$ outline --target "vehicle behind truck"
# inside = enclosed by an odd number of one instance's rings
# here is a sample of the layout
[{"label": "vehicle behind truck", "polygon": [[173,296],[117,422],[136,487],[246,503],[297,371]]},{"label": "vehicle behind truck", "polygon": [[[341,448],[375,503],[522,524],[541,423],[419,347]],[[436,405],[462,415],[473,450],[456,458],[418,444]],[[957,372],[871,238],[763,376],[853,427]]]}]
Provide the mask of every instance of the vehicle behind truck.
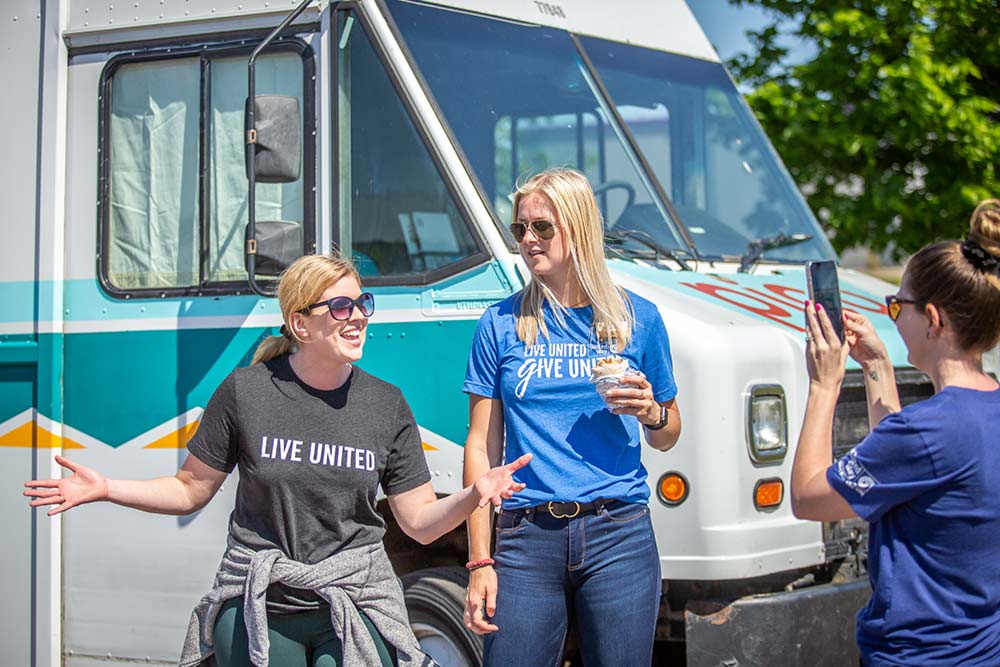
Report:
[{"label": "vehicle behind truck", "polygon": [[[299,255],[338,249],[352,257],[378,303],[361,366],[400,387],[413,409],[438,494],[460,489],[468,404],[461,387],[474,328],[485,307],[522,289],[529,275],[507,230],[516,182],[553,165],[579,168],[592,182],[606,226],[607,260],[616,282],[657,304],[670,334],[685,430],[673,451],[644,451],[664,587],[657,638],[694,666],[749,664],[855,665],[854,614],[869,596],[865,570],[867,525],[858,520],[819,524],[796,520],[785,497],[807,386],[804,352],[805,261],[836,260],[836,254],[688,8],[681,0],[553,3],[491,0],[315,2],[276,0],[169,0],[103,4],[7,2],[3,16],[6,158],[0,168],[6,196],[0,317],[0,465],[8,527],[1,542],[8,574],[0,584],[4,664],[85,667],[176,663],[191,610],[210,585],[222,551],[235,488],[233,479],[205,509],[189,517],[151,516],[100,503],[51,520],[14,493],[25,480],[60,475],[52,455],[62,453],[115,479],[173,475],[213,389],[282,323],[273,285],[283,266]],[[387,548],[404,585],[412,625],[423,646],[444,666],[480,664],[482,643],[462,626],[467,536],[460,528],[426,548],[404,537],[387,510]],[[868,316],[890,348],[904,404],[932,394],[927,376],[911,369],[881,300],[895,288],[856,272],[840,270],[843,304]],[[833,424],[835,456],[847,451],[868,432],[864,386],[858,367],[850,365]],[[255,96],[247,101],[251,55]],[[995,349],[986,359],[992,372],[1000,366]]]}]

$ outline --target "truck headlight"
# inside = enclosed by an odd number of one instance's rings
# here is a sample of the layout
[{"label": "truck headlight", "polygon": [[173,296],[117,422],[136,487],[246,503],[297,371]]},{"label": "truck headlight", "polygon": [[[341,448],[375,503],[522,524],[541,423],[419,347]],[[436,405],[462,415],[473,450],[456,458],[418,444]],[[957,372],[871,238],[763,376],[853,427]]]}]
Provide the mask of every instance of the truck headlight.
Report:
[{"label": "truck headlight", "polygon": [[749,390],[747,404],[747,439],[749,454],[753,461],[759,463],[773,463],[783,459],[787,451],[787,415],[784,391],[780,385],[754,385]]}]

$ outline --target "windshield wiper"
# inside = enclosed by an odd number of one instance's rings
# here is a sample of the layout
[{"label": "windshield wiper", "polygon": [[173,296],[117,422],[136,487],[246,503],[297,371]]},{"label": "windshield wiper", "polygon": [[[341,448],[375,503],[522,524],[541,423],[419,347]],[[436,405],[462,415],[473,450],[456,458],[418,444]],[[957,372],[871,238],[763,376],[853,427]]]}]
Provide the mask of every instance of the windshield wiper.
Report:
[{"label": "windshield wiper", "polygon": [[755,264],[759,261],[765,251],[778,248],[785,247],[813,240],[813,235],[799,233],[786,235],[782,231],[775,235],[754,240],[749,243],[746,251],[741,257],[738,272],[745,273]]},{"label": "windshield wiper", "polygon": [[692,270],[685,260],[678,255],[675,250],[666,247],[659,243],[648,233],[640,230],[626,229],[612,231],[605,234],[605,242],[614,247],[613,249],[624,254],[621,246],[628,240],[633,240],[653,250],[654,254],[653,259],[658,260],[662,257],[676,262],[683,270],[688,271]]}]

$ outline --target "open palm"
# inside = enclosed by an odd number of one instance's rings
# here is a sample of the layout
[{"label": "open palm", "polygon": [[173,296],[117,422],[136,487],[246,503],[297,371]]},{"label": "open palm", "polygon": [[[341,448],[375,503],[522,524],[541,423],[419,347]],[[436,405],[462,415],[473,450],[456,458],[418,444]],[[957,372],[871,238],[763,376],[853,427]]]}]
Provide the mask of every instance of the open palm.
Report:
[{"label": "open palm", "polygon": [[107,480],[97,471],[57,455],[55,461],[74,473],[70,476],[57,479],[26,481],[23,496],[34,498],[29,504],[33,507],[55,505],[47,514],[51,516],[65,511],[78,505],[101,500],[107,497]]},{"label": "open palm", "polygon": [[495,506],[500,506],[503,499],[509,499],[515,493],[524,489],[525,484],[514,481],[513,474],[528,464],[532,457],[532,454],[525,454],[509,464],[492,468],[475,482],[475,488],[481,499],[478,506],[483,507],[492,502]]}]

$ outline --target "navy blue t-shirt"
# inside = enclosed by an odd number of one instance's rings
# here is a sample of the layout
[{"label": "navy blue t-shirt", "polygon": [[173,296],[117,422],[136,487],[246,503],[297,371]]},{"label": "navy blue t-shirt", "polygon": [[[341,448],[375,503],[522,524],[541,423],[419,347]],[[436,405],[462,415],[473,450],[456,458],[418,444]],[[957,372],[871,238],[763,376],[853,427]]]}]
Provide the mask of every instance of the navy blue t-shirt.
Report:
[{"label": "navy blue t-shirt", "polygon": [[934,396],[886,417],[867,438],[827,470],[828,481],[870,525],[869,569],[873,592],[868,605],[858,614],[857,636],[861,652],[872,667],[894,666],[981,667],[1000,665],[1000,390],[988,392],[947,386]]},{"label": "navy blue t-shirt", "polygon": [[[491,306],[481,318],[475,334],[463,389],[467,393],[502,400],[506,434],[505,458],[509,462],[530,451],[535,458],[514,477],[528,486],[502,505],[509,509],[531,506],[554,500],[588,502],[604,497],[645,504],[650,494],[642,461],[638,420],[633,416],[612,414],[590,381],[591,369],[599,359],[616,353],[592,334],[593,310],[590,306],[568,309],[561,325],[546,304],[544,311],[549,337],[540,334],[537,343],[529,348],[517,337],[516,322],[520,293]],[[652,303],[628,291],[635,318],[631,343],[618,355],[628,361],[630,366],[643,372],[651,384],[655,400],[662,403],[676,396],[668,336],[659,312]]]}]

